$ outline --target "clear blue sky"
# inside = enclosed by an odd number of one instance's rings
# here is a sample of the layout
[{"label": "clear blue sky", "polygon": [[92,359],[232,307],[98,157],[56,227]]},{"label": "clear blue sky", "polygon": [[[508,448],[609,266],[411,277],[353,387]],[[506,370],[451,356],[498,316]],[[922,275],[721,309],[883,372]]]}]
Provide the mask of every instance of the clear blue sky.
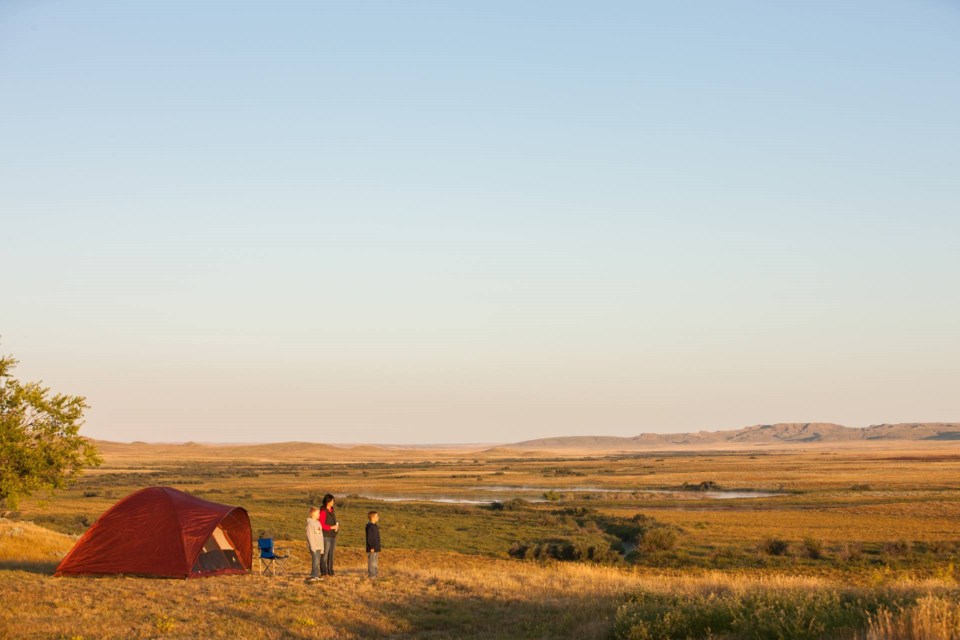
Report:
[{"label": "clear blue sky", "polygon": [[0,330],[0,350],[20,358],[19,375],[87,396],[92,407],[85,433],[105,439],[167,441],[494,442],[553,435],[720,429],[772,421],[836,421],[854,426],[897,421],[960,419],[960,3],[948,1],[754,2],[94,2],[0,2]]}]

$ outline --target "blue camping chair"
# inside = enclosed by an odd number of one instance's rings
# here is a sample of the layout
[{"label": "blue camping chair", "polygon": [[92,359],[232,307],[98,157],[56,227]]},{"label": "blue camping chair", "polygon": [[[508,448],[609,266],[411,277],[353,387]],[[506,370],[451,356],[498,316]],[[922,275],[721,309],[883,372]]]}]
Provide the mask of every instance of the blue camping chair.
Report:
[{"label": "blue camping chair", "polygon": [[258,546],[260,553],[258,560],[258,564],[260,575],[265,574],[275,576],[285,572],[283,564],[288,555],[279,555],[277,552],[285,550],[280,548],[274,548],[273,538],[258,538]]}]

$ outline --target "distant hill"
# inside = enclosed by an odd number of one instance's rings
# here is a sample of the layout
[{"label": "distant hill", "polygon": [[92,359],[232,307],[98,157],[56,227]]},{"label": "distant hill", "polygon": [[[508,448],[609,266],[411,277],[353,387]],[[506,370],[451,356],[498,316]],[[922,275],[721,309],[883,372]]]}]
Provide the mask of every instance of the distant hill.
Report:
[{"label": "distant hill", "polygon": [[750,426],[734,430],[664,434],[646,433],[631,437],[589,436],[554,437],[525,441],[503,446],[504,449],[532,451],[573,449],[582,450],[611,450],[628,451],[676,445],[793,444],[889,440],[919,441],[924,440],[960,440],[960,423],[908,423],[875,425],[864,428],[854,428],[832,423],[778,423]]},{"label": "distant hill", "polygon": [[439,457],[459,458],[489,446],[469,445],[457,445],[425,447],[389,445],[335,445],[312,442],[285,442],[256,444],[182,443],[149,443],[137,441],[129,443],[95,440],[95,444],[105,460],[112,464],[125,462],[138,463],[145,461],[231,461],[236,460],[266,462],[353,462],[373,460],[392,461],[424,460]]},{"label": "distant hill", "polygon": [[780,423],[751,426],[735,430],[664,434],[646,433],[631,437],[601,436],[552,437],[501,445],[492,448],[488,445],[437,445],[433,446],[367,445],[335,445],[312,442],[286,442],[255,444],[162,443],[94,441],[108,463],[141,463],[145,461],[221,461],[238,460],[268,462],[330,462],[451,460],[522,455],[543,456],[553,452],[590,452],[639,451],[672,447],[729,447],[763,445],[800,445],[805,444],[880,441],[960,441],[960,423],[909,423],[876,425],[865,428],[853,428],[831,423]]}]

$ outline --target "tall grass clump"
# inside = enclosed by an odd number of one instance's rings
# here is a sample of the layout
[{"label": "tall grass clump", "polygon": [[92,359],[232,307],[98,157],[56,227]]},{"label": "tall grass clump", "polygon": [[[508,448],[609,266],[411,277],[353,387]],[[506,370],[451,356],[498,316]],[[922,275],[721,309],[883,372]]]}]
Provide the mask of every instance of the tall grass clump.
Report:
[{"label": "tall grass clump", "polygon": [[920,599],[912,606],[899,611],[893,611],[883,608],[870,618],[868,631],[862,636],[863,640],[960,640],[960,604],[955,600],[937,596],[927,596]]},{"label": "tall grass clump", "polygon": [[866,628],[873,616],[886,609],[898,609],[902,604],[903,598],[886,592],[863,593],[854,591],[757,588],[741,592],[669,593],[643,592],[633,595],[617,609],[614,637],[623,640],[647,640],[706,639],[720,636],[733,640],[818,640],[849,637]]}]

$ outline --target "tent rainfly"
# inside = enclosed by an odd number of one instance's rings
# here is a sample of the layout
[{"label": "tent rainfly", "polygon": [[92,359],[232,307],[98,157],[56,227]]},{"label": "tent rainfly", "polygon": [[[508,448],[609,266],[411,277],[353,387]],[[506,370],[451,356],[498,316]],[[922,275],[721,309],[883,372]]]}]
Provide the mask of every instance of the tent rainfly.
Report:
[{"label": "tent rainfly", "polygon": [[150,487],[133,493],[120,501],[102,515],[85,533],[58,566],[55,575],[118,574],[187,578],[226,574],[244,574],[251,570],[252,558],[252,534],[248,515],[245,509],[206,501],[170,487]]}]

